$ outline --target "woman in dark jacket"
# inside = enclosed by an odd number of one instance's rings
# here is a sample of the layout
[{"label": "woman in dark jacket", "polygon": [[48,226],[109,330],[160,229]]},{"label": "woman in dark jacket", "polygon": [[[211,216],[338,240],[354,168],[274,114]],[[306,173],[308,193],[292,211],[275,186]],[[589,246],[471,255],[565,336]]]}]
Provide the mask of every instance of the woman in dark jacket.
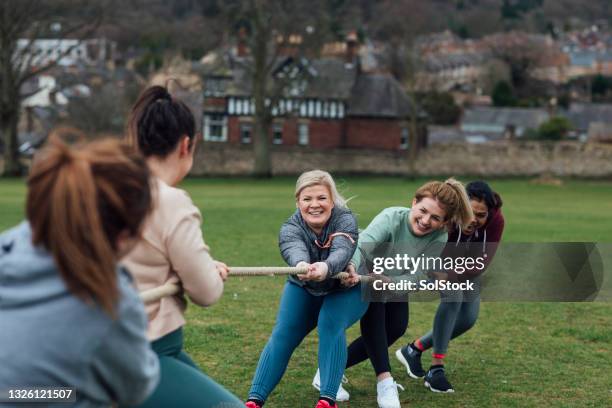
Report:
[{"label": "woman in dark jacket", "polygon": [[357,222],[353,214],[346,206],[346,202],[338,193],[333,180],[329,173],[319,170],[314,170],[301,175],[297,181],[295,193],[297,210],[281,227],[279,241],[281,254],[289,266],[307,267],[307,274],[290,277],[284,288],[275,326],[271,336],[261,355],[254,377],[246,406],[250,408],[262,407],[266,399],[280,380],[295,349],[307,334],[317,327],[319,335],[320,398],[315,408],[336,407],[336,395],[343,375],[347,357],[346,348],[345,330],[362,317],[368,305],[361,301],[360,285],[347,289],[334,276],[345,269],[355,251],[358,234]]},{"label": "woman in dark jacket", "polygon": [[[425,385],[435,392],[454,392],[453,388],[446,378],[444,368],[444,360],[450,340],[459,336],[473,327],[477,319],[480,306],[480,276],[486,269],[494,257],[498,244],[501,240],[504,227],[504,218],[501,211],[502,201],[499,195],[491,190],[490,186],[483,181],[475,181],[468,184],[466,188],[474,215],[474,220],[466,230],[456,228],[449,233],[448,243],[442,256],[484,258],[484,268],[464,268],[460,271],[449,271],[446,279],[453,281],[473,281],[476,289],[469,291],[441,291],[441,301],[434,318],[433,329],[410,344],[396,351],[396,357],[405,366],[410,377],[415,378],[425,377]],[[433,347],[431,368],[426,372],[422,369],[421,360],[422,352]]]}]

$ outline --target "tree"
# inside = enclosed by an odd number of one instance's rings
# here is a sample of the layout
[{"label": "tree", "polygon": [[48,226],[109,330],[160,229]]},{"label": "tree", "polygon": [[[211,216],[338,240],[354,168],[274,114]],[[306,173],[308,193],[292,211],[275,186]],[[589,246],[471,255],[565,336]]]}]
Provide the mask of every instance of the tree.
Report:
[{"label": "tree", "polygon": [[513,92],[512,86],[506,81],[499,81],[495,86],[492,91],[492,95],[491,95],[494,106],[501,107],[516,106],[517,102]]},{"label": "tree", "polygon": [[[255,107],[253,141],[255,156],[253,175],[257,177],[271,177],[271,165],[269,148],[270,142],[269,134],[273,119],[273,111],[279,99],[285,94],[292,83],[301,80],[306,70],[300,67],[304,56],[314,54],[325,39],[326,16],[324,12],[325,8],[317,1],[306,2],[297,0],[233,0],[224,2],[225,12],[231,32],[246,49],[248,56],[237,61],[249,72],[252,86],[252,95]],[[289,61],[290,66],[285,66],[284,72],[279,72],[281,61]]]},{"label": "tree", "polygon": [[601,98],[606,96],[612,89],[612,78],[608,77],[598,74],[593,79],[591,83],[591,95]]},{"label": "tree", "polygon": [[572,127],[568,119],[563,117],[552,117],[547,121],[541,124],[538,130],[538,138],[545,140],[560,140],[564,138]]},{"label": "tree", "polygon": [[553,58],[560,51],[549,43],[545,37],[541,36],[532,35],[520,32],[511,32],[492,35],[487,37],[486,41],[493,57],[502,61],[507,64],[510,72],[510,78],[512,87],[517,90],[526,86],[530,77],[535,69]]},{"label": "tree", "polygon": [[[1,0],[0,5],[0,134],[4,149],[4,176],[20,176],[23,170],[19,162],[18,139],[18,126],[22,99],[30,95],[21,94],[22,84],[55,66],[59,60],[69,54],[76,45],[66,48],[53,50],[58,58],[45,62],[39,62],[36,58],[35,40],[44,37],[81,39],[90,34],[100,23],[106,2],[92,2],[92,3],[69,1],[42,2],[34,0]],[[66,19],[71,10],[77,11],[82,18],[76,22]]]},{"label": "tree", "polygon": [[417,103],[417,90],[422,87],[422,71],[424,63],[421,57],[419,49],[415,45],[418,36],[424,33],[441,29],[444,25],[436,15],[439,11],[433,3],[416,0],[385,0],[377,2],[373,14],[374,18],[368,22],[374,37],[389,44],[389,59],[391,73],[403,86],[413,104],[413,113],[409,119],[409,125],[408,174],[413,178],[416,173],[416,161],[419,150],[423,143],[419,136],[421,127],[419,123],[419,113],[422,109]]},{"label": "tree", "polygon": [[427,113],[433,123],[441,125],[452,125],[456,124],[460,117],[461,113],[461,108],[456,103],[452,95],[448,92],[438,92],[435,91],[424,94],[421,100],[421,104],[423,108]]},{"label": "tree", "polygon": [[141,84],[136,81],[131,81],[120,87],[116,82],[112,82],[106,83],[100,86],[93,87],[92,92],[92,96],[86,97],[73,97],[69,102],[66,109],[68,115],[66,119],[67,124],[71,125],[85,132],[91,137],[96,134],[121,134],[125,128],[125,119],[128,115],[131,106],[136,99],[142,88]]}]

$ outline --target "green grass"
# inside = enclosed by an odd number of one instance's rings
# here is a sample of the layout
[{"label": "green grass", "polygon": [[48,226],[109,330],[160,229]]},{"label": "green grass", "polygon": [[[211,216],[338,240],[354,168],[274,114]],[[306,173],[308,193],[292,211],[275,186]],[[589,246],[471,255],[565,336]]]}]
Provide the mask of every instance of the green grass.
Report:
[{"label": "green grass", "polygon": [[[454,395],[437,395],[426,390],[419,381],[408,379],[399,365],[392,359],[395,378],[407,388],[401,395],[403,406],[473,407],[478,406],[513,407],[595,407],[612,406],[612,336],[612,308],[609,303],[515,303],[487,302],[482,304],[480,318],[474,329],[451,343],[447,365],[449,378],[457,390]],[[260,278],[229,278],[223,299],[215,306],[205,309],[190,306],[187,313],[186,348],[207,373],[242,398],[246,397],[259,355],[271,331],[284,279],[264,277]],[[292,196],[294,179],[281,178],[268,181],[241,179],[188,180],[183,184],[203,213],[205,238],[216,257],[231,265],[282,265],[277,246],[278,228],[295,208]],[[490,182],[503,197],[506,222],[505,241],[521,242],[588,241],[612,242],[612,182],[568,181],[561,187],[532,185],[526,180],[499,180]],[[347,197],[355,196],[350,205],[358,215],[360,227],[364,228],[376,213],[386,206],[409,205],[412,193],[423,180],[407,181],[400,178],[348,178],[340,180],[341,189]],[[310,385],[317,363],[317,335],[312,333],[294,354],[285,376],[268,401],[266,407],[298,408],[314,406],[318,394]],[[351,403],[340,406],[358,408],[375,407],[375,381],[371,365],[367,362],[347,371]],[[16,224],[23,216],[24,186],[21,180],[1,180],[0,185],[0,230]],[[415,302],[410,305],[410,326],[401,344],[430,329],[436,302]],[[349,341],[358,336],[358,324],[348,331]]]}]

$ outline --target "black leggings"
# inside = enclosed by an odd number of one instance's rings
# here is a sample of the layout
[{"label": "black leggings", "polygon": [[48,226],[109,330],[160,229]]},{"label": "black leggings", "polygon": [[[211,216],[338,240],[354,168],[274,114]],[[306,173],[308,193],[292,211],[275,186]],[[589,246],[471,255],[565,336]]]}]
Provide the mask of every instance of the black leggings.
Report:
[{"label": "black leggings", "polygon": [[403,336],[408,326],[408,319],[409,313],[408,303],[404,302],[390,302],[386,303],[376,302],[371,302],[365,314],[360,320],[361,332],[361,336],[352,342],[348,348],[348,355],[346,369],[369,358],[377,375],[382,373],[391,371],[389,359],[388,348],[397,340]]}]

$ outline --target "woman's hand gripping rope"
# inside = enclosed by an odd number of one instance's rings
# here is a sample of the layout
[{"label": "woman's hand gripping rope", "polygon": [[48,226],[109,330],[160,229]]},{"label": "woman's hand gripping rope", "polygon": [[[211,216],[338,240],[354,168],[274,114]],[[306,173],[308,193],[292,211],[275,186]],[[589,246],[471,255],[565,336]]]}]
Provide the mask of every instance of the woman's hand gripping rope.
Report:
[{"label": "woman's hand gripping rope", "polygon": [[[300,263],[295,267],[228,267],[219,261],[216,268],[223,279],[229,276],[267,276],[290,275],[298,275],[298,279],[307,280],[322,281],[327,277],[328,271],[327,265],[323,262],[319,262],[312,264]],[[141,300],[146,304],[157,301],[164,297],[177,295],[182,289],[179,284],[173,283],[169,283],[159,287],[147,290],[140,293]],[[347,272],[341,272],[334,276],[335,279],[340,279],[345,286],[350,287],[355,285],[360,281],[368,277],[356,274],[354,267],[350,263]],[[302,275],[307,279],[301,279]]]}]

